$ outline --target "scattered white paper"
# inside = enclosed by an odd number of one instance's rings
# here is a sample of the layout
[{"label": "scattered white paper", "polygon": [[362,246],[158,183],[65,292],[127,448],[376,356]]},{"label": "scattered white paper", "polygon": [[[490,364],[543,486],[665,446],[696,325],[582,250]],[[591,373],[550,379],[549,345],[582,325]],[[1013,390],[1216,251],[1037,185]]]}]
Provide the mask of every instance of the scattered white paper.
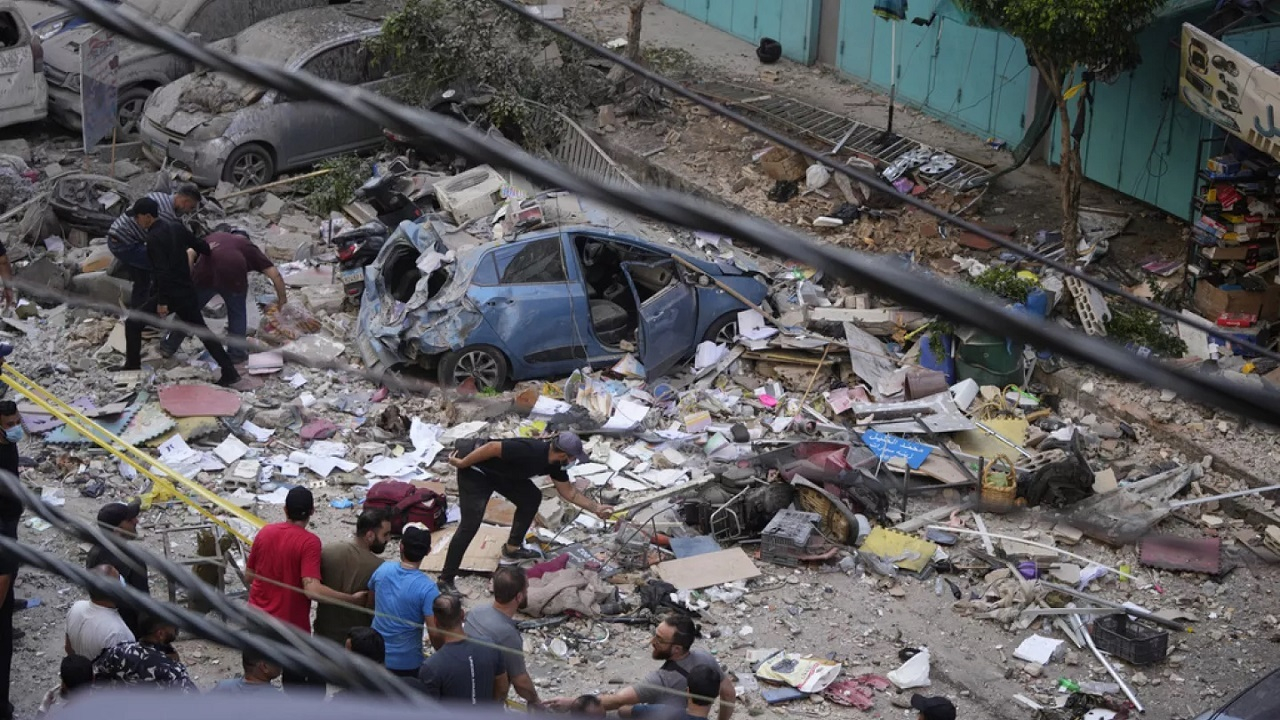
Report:
[{"label": "scattered white paper", "polygon": [[288,378],[288,381],[291,386],[295,388],[300,388],[307,382],[307,378],[299,372],[296,372]]},{"label": "scattered white paper", "polygon": [[347,446],[345,443],[330,441],[314,441],[307,450],[307,453],[314,456],[327,457],[343,457],[347,452]]},{"label": "scattered white paper", "polygon": [[1065,641],[1033,634],[1022,642],[1014,652],[1014,657],[1024,661],[1046,665],[1051,662],[1055,654]]},{"label": "scattered white paper", "polygon": [[459,522],[461,518],[461,514],[460,507],[455,504],[447,506],[446,515],[446,523],[452,523]]},{"label": "scattered white paper", "polygon": [[286,501],[287,496],[291,488],[281,487],[269,493],[255,495],[256,499],[260,502],[276,505],[283,505]]},{"label": "scattered white paper", "polygon": [[47,505],[55,507],[60,507],[66,505],[66,500],[64,492],[62,488],[46,487],[42,487],[41,494],[42,501]]},{"label": "scattered white paper", "polygon": [[158,447],[161,459],[164,460],[166,456],[183,456],[193,451],[180,435],[176,434]]},{"label": "scattered white paper", "polygon": [[254,437],[257,442],[267,442],[276,430],[263,428],[249,421],[245,421],[242,425],[242,429],[247,433]]},{"label": "scattered white paper", "polygon": [[695,352],[694,367],[695,372],[699,372],[704,369],[714,366],[717,363],[729,352],[725,345],[719,344],[709,341],[704,341],[698,345]]},{"label": "scattered white paper", "polygon": [[248,453],[249,447],[233,435],[229,435],[212,451],[223,463],[230,464],[234,463],[244,457]]},{"label": "scattered white paper", "polygon": [[642,477],[648,482],[660,487],[669,487],[684,479],[686,472],[682,469],[666,469],[662,470],[651,470],[645,473]]},{"label": "scattered white paper", "polygon": [[445,445],[449,445],[457,440],[467,438],[474,436],[486,427],[488,423],[484,421],[473,421],[453,426],[443,433],[439,441]]},{"label": "scattered white paper", "polygon": [[625,455],[610,449],[607,464],[608,468],[615,472],[623,470],[631,461]]},{"label": "scattered white paper", "polygon": [[619,490],[633,492],[648,490],[653,488],[643,483],[621,476],[615,476],[609,484],[613,487]]},{"label": "scattered white paper", "polygon": [[738,332],[740,337],[754,341],[765,340],[777,334],[778,329],[767,326],[763,315],[754,309],[749,309],[738,313]]},{"label": "scattered white paper", "polygon": [[572,407],[569,403],[552,398],[540,395],[535,402],[533,407],[530,412],[531,416],[537,417],[548,418],[571,411]]},{"label": "scattered white paper", "polygon": [[613,416],[602,426],[602,430],[611,431],[630,430],[640,424],[648,414],[650,407],[640,402],[625,397],[615,401]]},{"label": "scattered white paper", "polygon": [[299,394],[298,399],[304,408],[309,408],[317,402],[317,398],[310,391]]},{"label": "scattered white paper", "polygon": [[287,477],[297,478],[301,474],[301,466],[296,463],[287,461],[280,464],[279,467],[281,474]]}]

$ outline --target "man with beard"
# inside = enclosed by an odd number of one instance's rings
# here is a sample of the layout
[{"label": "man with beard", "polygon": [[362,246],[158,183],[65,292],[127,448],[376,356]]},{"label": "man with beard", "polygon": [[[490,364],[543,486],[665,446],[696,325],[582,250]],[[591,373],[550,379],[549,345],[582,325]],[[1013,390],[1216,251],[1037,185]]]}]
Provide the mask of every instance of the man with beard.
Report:
[{"label": "man with beard", "polygon": [[[505,648],[503,652],[507,682],[526,703],[531,710],[540,708],[541,704],[534,684],[528,673],[523,654],[523,641],[514,617],[517,611],[527,606],[528,579],[524,570],[515,566],[500,566],[492,575],[493,604],[474,609],[466,617],[465,632],[468,637]],[[498,697],[506,699],[510,687],[502,686]]]},{"label": "man with beard", "polygon": [[[688,615],[668,615],[657,628],[651,642],[652,658],[664,661],[662,666],[647,675],[638,686],[628,686],[616,692],[599,696],[606,712],[618,710],[623,717],[630,717],[632,707],[641,704],[661,704],[681,714],[686,708],[690,674],[701,667],[714,671],[719,687],[719,720],[729,720],[733,714],[736,693],[732,680],[722,670],[716,658],[706,651],[691,649],[699,630]],[[545,703],[553,710],[564,711],[571,707],[575,697],[557,697]]]},{"label": "man with beard", "polygon": [[[354,536],[345,542],[324,545],[321,556],[321,581],[325,586],[343,593],[353,594],[368,589],[369,580],[383,562],[379,555],[386,549],[391,533],[391,523],[386,514],[379,510],[365,510],[357,518]],[[346,643],[351,629],[358,627],[370,627],[374,618],[368,613],[334,604],[321,602],[316,609],[313,631],[316,636],[327,638],[339,644]]]}]

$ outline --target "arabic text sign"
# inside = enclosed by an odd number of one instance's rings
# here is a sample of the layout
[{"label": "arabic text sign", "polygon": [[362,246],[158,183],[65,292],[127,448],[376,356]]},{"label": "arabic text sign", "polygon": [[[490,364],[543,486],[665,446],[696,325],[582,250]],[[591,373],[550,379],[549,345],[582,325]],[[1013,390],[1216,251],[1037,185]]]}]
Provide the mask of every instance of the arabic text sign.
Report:
[{"label": "arabic text sign", "polygon": [[1280,130],[1276,125],[1277,108],[1280,104],[1280,77],[1243,54],[1189,24],[1183,24],[1179,77],[1179,93],[1183,102],[1197,112],[1253,146],[1280,160]]},{"label": "arabic text sign", "polygon": [[114,34],[104,30],[95,34],[80,48],[81,60],[81,85],[82,133],[85,152],[90,153],[97,144],[112,137],[117,124],[117,85],[118,53]]},{"label": "arabic text sign", "polygon": [[862,436],[862,440],[873,453],[882,460],[888,461],[897,458],[905,459],[911,469],[918,469],[925,461],[932,451],[931,447],[906,439],[886,434],[873,430],[867,430]]}]

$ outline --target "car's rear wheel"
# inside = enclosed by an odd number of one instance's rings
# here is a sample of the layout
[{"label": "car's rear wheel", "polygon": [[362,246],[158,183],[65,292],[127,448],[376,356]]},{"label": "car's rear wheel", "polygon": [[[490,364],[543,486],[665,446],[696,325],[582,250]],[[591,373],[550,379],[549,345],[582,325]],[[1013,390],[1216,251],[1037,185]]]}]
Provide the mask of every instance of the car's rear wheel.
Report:
[{"label": "car's rear wheel", "polygon": [[500,390],[506,385],[509,371],[508,363],[502,353],[495,348],[485,345],[476,345],[448,353],[440,358],[438,366],[438,377],[440,384],[446,387],[457,387],[468,379],[474,379],[477,389],[483,390],[487,389]]},{"label": "car's rear wheel", "polygon": [[256,143],[242,146],[233,151],[226,162],[222,174],[222,179],[242,189],[264,184],[270,181],[275,175],[274,160],[269,149]]},{"label": "car's rear wheel", "polygon": [[139,135],[145,103],[152,93],[152,89],[140,86],[134,86],[120,92],[117,99],[117,126],[121,137],[134,137]]},{"label": "car's rear wheel", "polygon": [[738,327],[737,312],[731,312],[722,316],[712,323],[704,335],[703,340],[720,344],[731,345],[736,341],[739,331]]}]

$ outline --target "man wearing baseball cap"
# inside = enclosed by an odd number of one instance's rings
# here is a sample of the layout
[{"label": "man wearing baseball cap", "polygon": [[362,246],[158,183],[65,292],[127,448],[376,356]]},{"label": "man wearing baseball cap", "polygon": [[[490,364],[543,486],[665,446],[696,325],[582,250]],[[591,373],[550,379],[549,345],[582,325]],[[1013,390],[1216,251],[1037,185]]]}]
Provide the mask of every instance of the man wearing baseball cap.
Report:
[{"label": "man wearing baseball cap", "polygon": [[538,553],[523,547],[524,539],[542,502],[542,493],[532,481],[533,477],[550,476],[561,499],[606,519],[612,515],[613,508],[596,502],[577,490],[569,480],[566,470],[569,463],[590,461],[579,436],[571,432],[564,432],[551,439],[515,438],[478,443],[470,452],[457,451],[447,460],[458,472],[460,523],[450,542],[443,568],[437,583],[443,593],[456,592],[453,585],[466,550],[482,523],[489,499],[496,492],[516,506],[509,538],[503,549],[502,564],[512,564],[539,557]]},{"label": "man wearing baseball cap", "polygon": [[917,720],[956,720],[956,709],[954,705],[949,699],[939,696],[929,697],[914,693],[911,700],[911,707],[919,712]]},{"label": "man wearing baseball cap", "polygon": [[[150,594],[147,568],[144,564],[118,556],[113,550],[96,542],[87,554],[86,568],[108,565],[115,567],[125,584],[145,594]],[[97,521],[99,528],[114,535],[123,543],[136,538],[141,504],[135,500],[129,503],[113,502],[102,506],[97,513]],[[139,615],[137,608],[120,604],[118,608],[121,617],[135,636],[140,636]]]},{"label": "man wearing baseball cap", "polygon": [[[248,604],[307,633],[311,633],[311,600],[341,602],[365,607],[369,594],[367,590],[351,594],[335,591],[321,582],[321,540],[306,528],[315,510],[313,493],[305,487],[295,486],[288,492],[285,502],[285,521],[269,524],[258,532],[246,561],[245,581],[249,586]],[[325,687],[324,679],[301,674],[293,668],[285,668],[282,678],[282,686],[286,692],[316,692],[323,695]]]}]

